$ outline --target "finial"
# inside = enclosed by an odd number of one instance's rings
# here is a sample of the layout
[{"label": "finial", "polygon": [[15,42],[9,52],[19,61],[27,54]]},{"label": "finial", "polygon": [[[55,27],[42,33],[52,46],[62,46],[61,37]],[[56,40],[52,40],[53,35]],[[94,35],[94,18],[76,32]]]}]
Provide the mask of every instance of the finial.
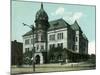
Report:
[{"label": "finial", "polygon": [[43,10],[43,3],[41,1],[41,7]]}]

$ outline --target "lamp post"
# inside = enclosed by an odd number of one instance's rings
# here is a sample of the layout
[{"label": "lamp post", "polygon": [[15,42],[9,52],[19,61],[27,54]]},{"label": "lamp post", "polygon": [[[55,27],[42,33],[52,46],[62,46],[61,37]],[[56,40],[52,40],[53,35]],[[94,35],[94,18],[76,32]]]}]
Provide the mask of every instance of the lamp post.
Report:
[{"label": "lamp post", "polygon": [[23,24],[24,26],[28,26],[32,31],[33,37],[33,47],[32,51],[33,63],[33,72],[35,72],[35,60],[34,53],[35,55],[34,43],[34,28],[36,28],[32,25],[28,25],[24,23]]}]

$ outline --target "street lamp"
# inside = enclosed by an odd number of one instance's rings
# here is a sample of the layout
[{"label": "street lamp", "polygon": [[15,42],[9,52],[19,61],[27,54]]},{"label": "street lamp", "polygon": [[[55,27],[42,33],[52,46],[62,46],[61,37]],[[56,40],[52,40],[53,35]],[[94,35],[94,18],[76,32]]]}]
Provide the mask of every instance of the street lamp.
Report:
[{"label": "street lamp", "polygon": [[33,38],[33,48],[32,52],[33,60],[33,72],[35,72],[35,60],[34,53],[35,55],[34,43],[34,27],[35,29],[34,25],[28,25],[24,23],[21,23],[25,26],[27,26],[32,30]]}]

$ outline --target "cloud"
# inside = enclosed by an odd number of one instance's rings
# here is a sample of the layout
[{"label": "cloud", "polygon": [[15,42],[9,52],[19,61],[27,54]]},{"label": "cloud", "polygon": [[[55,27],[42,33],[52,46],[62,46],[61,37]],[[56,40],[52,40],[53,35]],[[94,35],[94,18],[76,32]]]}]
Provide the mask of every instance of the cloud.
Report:
[{"label": "cloud", "polygon": [[73,13],[71,11],[69,15],[67,14],[65,14],[67,15],[62,18],[65,19],[68,23],[73,24],[75,20],[79,20],[83,15],[83,13],[81,12],[77,12]]},{"label": "cloud", "polygon": [[81,18],[83,14],[82,12],[76,12],[75,14],[74,12],[73,19],[76,20],[77,20]]},{"label": "cloud", "polygon": [[51,12],[51,16],[56,17],[56,16],[60,18],[62,18],[68,22],[69,24],[73,24],[75,20],[79,20],[83,15],[83,13],[81,12],[66,12],[64,8],[62,7],[57,8],[52,14]]},{"label": "cloud", "polygon": [[58,15],[62,15],[64,13],[64,9],[65,8],[61,7],[57,9],[55,13]]},{"label": "cloud", "polygon": [[88,53],[91,54],[95,54],[95,41],[91,41],[88,45]]},{"label": "cloud", "polygon": [[64,11],[65,11],[63,7],[58,7],[60,8],[57,8],[55,12],[51,13],[52,16],[57,15],[63,15]]}]

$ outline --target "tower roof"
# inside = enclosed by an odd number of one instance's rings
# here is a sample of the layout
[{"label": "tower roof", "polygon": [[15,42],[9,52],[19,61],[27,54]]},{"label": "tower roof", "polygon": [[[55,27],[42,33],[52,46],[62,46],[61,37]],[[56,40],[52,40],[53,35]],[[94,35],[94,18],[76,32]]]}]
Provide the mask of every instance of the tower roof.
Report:
[{"label": "tower roof", "polygon": [[37,10],[36,16],[36,20],[42,20],[40,19],[44,20],[48,20],[48,16],[43,7],[43,3],[41,3],[41,8],[40,8],[38,12]]}]

